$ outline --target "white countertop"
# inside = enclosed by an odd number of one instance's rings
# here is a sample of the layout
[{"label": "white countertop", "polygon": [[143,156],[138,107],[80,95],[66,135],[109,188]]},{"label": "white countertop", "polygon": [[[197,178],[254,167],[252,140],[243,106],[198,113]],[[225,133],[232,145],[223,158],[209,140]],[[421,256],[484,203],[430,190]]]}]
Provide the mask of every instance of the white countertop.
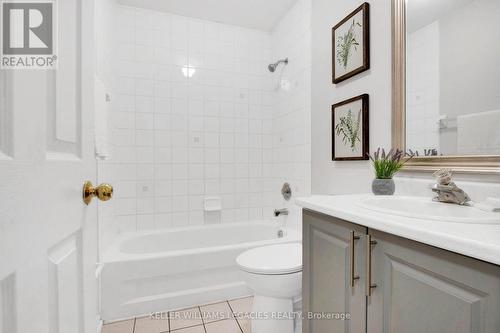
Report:
[{"label": "white countertop", "polygon": [[380,213],[361,207],[358,203],[365,199],[374,196],[369,194],[361,195],[317,195],[297,199],[296,204],[306,209],[341,219],[370,228],[447,250],[495,264],[500,266],[500,212],[498,224],[475,224],[457,223],[419,219]]}]

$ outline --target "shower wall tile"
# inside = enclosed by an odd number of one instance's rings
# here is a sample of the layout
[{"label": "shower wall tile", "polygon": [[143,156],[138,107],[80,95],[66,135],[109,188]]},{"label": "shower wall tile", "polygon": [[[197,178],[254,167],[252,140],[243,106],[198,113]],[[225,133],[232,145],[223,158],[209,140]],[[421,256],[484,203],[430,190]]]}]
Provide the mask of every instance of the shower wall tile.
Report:
[{"label": "shower wall tile", "polygon": [[267,135],[263,138],[265,166],[271,161],[271,169],[267,168],[264,172],[273,175],[273,182],[268,184],[273,188],[280,188],[284,182],[289,182],[292,188],[293,196],[288,202],[283,199],[279,192],[269,190],[269,198],[275,207],[288,207],[290,211],[287,223],[301,230],[301,209],[293,203],[293,198],[299,196],[308,196],[311,191],[311,152],[310,130],[311,116],[310,86],[311,66],[310,58],[311,42],[310,30],[311,24],[311,0],[298,0],[272,31],[272,52],[274,60],[289,57],[289,63],[283,71],[281,77],[272,81],[274,92],[274,96],[269,96],[265,91],[263,95],[264,105],[272,104],[272,108],[267,108],[264,114],[272,114],[272,122],[264,123],[263,130]]},{"label": "shower wall tile", "polygon": [[271,191],[277,192],[276,188],[261,185],[273,180],[272,168],[272,142],[274,94],[273,82],[278,78],[266,70],[273,57],[271,34],[192,18],[118,5],[116,12],[116,44],[114,48],[114,75],[112,111],[110,118],[112,152],[110,160],[99,162],[100,178],[115,182],[116,198],[110,203],[111,208],[100,207],[100,212],[108,221],[106,233],[115,233],[203,224],[205,215],[203,209],[205,196],[219,196],[222,200],[221,222],[231,222],[266,219],[271,216],[273,201]]}]

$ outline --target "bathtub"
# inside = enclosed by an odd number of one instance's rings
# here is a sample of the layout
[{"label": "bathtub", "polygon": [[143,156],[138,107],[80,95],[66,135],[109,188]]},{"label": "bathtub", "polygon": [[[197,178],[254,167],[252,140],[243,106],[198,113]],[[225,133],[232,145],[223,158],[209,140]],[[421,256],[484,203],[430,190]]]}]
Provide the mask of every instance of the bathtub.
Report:
[{"label": "bathtub", "polygon": [[[236,257],[245,250],[256,247],[280,243],[301,242],[301,235],[296,231],[282,227],[274,222],[253,222],[177,228],[159,231],[124,234],[117,239],[105,253],[99,267],[101,318],[105,320],[115,320],[160,311],[172,310],[249,295],[250,291],[242,280],[235,261]],[[280,230],[284,236],[279,238]]]}]

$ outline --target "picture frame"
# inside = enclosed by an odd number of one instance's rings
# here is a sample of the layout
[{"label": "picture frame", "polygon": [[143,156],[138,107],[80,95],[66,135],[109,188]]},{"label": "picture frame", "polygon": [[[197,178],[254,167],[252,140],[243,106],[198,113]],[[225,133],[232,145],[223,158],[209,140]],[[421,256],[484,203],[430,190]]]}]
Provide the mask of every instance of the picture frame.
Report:
[{"label": "picture frame", "polygon": [[336,104],[332,105],[332,161],[352,161],[369,160],[369,94],[363,94],[358,96],[345,100]]},{"label": "picture frame", "polygon": [[332,67],[333,73],[332,80],[334,84],[337,84],[369,69],[370,69],[370,21],[369,16],[370,8],[369,3],[365,2],[332,28]]}]

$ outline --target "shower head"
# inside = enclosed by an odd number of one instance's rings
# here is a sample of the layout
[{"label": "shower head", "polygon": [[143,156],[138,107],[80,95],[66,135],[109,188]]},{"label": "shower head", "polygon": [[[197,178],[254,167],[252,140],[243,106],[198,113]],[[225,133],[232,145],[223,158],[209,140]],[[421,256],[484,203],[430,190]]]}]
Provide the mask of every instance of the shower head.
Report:
[{"label": "shower head", "polygon": [[272,73],[275,72],[275,71],[280,63],[284,63],[286,66],[288,63],[288,58],[280,60],[273,64],[271,64],[268,66],[268,70]]},{"label": "shower head", "polygon": [[270,64],[268,67],[268,68],[271,73],[275,72],[277,65],[275,64]]}]

